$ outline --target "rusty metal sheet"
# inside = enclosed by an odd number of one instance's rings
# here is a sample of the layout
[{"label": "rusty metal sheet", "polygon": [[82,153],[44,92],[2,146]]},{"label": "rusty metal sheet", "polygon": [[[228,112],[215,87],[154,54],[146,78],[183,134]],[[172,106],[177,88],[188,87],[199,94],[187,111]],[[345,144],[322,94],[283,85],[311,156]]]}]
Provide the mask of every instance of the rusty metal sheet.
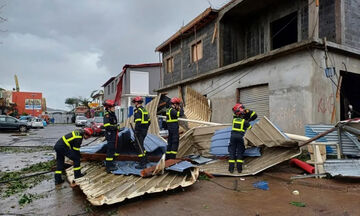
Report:
[{"label": "rusty metal sheet", "polygon": [[262,146],[273,147],[277,146],[290,147],[297,146],[298,142],[290,139],[274,124],[265,116],[264,117],[260,119],[260,121],[255,124],[254,125],[251,129],[247,131],[244,137],[246,147],[253,146]]},{"label": "rusty metal sheet", "polygon": [[101,166],[101,163],[95,162],[86,162],[82,164],[82,171],[87,174],[84,177],[74,180],[74,177],[72,167],[66,170],[67,177],[69,182],[75,182],[87,197],[88,200],[92,205],[99,206],[106,204],[110,205],[111,204],[119,203],[125,200],[144,195],[146,193],[154,193],[171,190],[180,187],[186,187],[195,183],[199,174],[199,168],[193,168],[189,174],[178,174],[166,172],[162,175],[153,176],[148,178],[144,178],[137,176],[131,176],[107,174],[104,167]]},{"label": "rusty metal sheet", "polygon": [[213,175],[230,176],[243,176],[254,175],[260,172],[278,164],[284,161],[288,160],[297,156],[301,154],[301,150],[297,148],[292,148],[275,147],[271,148],[265,148],[261,157],[251,157],[245,158],[243,169],[243,173],[237,173],[237,171],[231,174],[228,170],[228,160],[218,160],[210,163],[203,165],[199,165],[200,171],[204,171],[209,173]]}]

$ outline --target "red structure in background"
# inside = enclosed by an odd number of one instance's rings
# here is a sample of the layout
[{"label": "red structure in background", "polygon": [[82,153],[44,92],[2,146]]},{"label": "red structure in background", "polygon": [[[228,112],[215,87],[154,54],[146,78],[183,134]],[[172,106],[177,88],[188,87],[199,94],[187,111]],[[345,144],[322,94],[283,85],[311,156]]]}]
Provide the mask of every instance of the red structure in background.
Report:
[{"label": "red structure in background", "polygon": [[38,116],[42,114],[42,93],[38,92],[18,92],[14,91],[13,93],[12,91],[12,102],[16,104],[17,106],[18,112],[21,116],[24,112],[30,115],[34,116]]}]

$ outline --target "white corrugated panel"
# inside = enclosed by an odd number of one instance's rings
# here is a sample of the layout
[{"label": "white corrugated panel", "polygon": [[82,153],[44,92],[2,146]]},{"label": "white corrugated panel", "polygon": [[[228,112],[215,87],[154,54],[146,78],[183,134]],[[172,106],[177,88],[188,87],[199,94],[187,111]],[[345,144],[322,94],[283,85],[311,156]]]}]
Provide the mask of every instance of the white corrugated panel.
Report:
[{"label": "white corrugated panel", "polygon": [[261,85],[259,86],[249,87],[240,89],[240,102],[244,104],[245,107],[252,110],[256,112],[259,117],[265,116],[269,117],[269,92],[268,85]]}]

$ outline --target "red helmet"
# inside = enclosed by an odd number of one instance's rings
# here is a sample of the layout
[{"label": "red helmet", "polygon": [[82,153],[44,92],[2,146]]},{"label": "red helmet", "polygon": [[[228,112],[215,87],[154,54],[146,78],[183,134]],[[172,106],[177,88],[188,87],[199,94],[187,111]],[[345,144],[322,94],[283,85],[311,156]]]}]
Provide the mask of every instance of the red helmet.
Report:
[{"label": "red helmet", "polygon": [[91,136],[93,134],[93,130],[90,128],[85,128],[83,129],[85,134],[89,136]]},{"label": "red helmet", "polygon": [[115,101],[113,100],[106,100],[105,102],[104,100],[103,106],[107,108],[112,107],[116,106],[115,105]]},{"label": "red helmet", "polygon": [[132,99],[132,103],[139,102],[137,103],[142,103],[143,102],[143,98],[139,96],[136,97]]},{"label": "red helmet", "polygon": [[241,103],[237,103],[240,104],[240,108],[243,109],[245,109],[245,106]]},{"label": "red helmet", "polygon": [[173,104],[180,104],[181,103],[181,99],[176,97],[172,98],[170,102]]},{"label": "red helmet", "polygon": [[235,105],[232,110],[233,110],[234,114],[237,115],[244,113],[243,105],[239,103],[235,104]]}]

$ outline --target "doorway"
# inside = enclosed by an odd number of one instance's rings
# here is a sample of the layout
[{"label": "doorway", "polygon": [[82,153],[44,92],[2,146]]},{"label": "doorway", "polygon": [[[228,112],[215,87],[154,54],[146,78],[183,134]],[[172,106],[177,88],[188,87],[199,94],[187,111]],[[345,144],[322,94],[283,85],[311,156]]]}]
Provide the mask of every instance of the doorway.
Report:
[{"label": "doorway", "polygon": [[[360,116],[360,86],[359,88],[360,80],[360,74],[353,73],[345,71],[340,71],[340,75],[344,78],[342,78],[341,90],[340,103],[341,101],[340,108],[340,119],[343,120],[349,119],[350,114],[352,118],[359,118]],[[349,105],[353,106],[351,110]]]}]

